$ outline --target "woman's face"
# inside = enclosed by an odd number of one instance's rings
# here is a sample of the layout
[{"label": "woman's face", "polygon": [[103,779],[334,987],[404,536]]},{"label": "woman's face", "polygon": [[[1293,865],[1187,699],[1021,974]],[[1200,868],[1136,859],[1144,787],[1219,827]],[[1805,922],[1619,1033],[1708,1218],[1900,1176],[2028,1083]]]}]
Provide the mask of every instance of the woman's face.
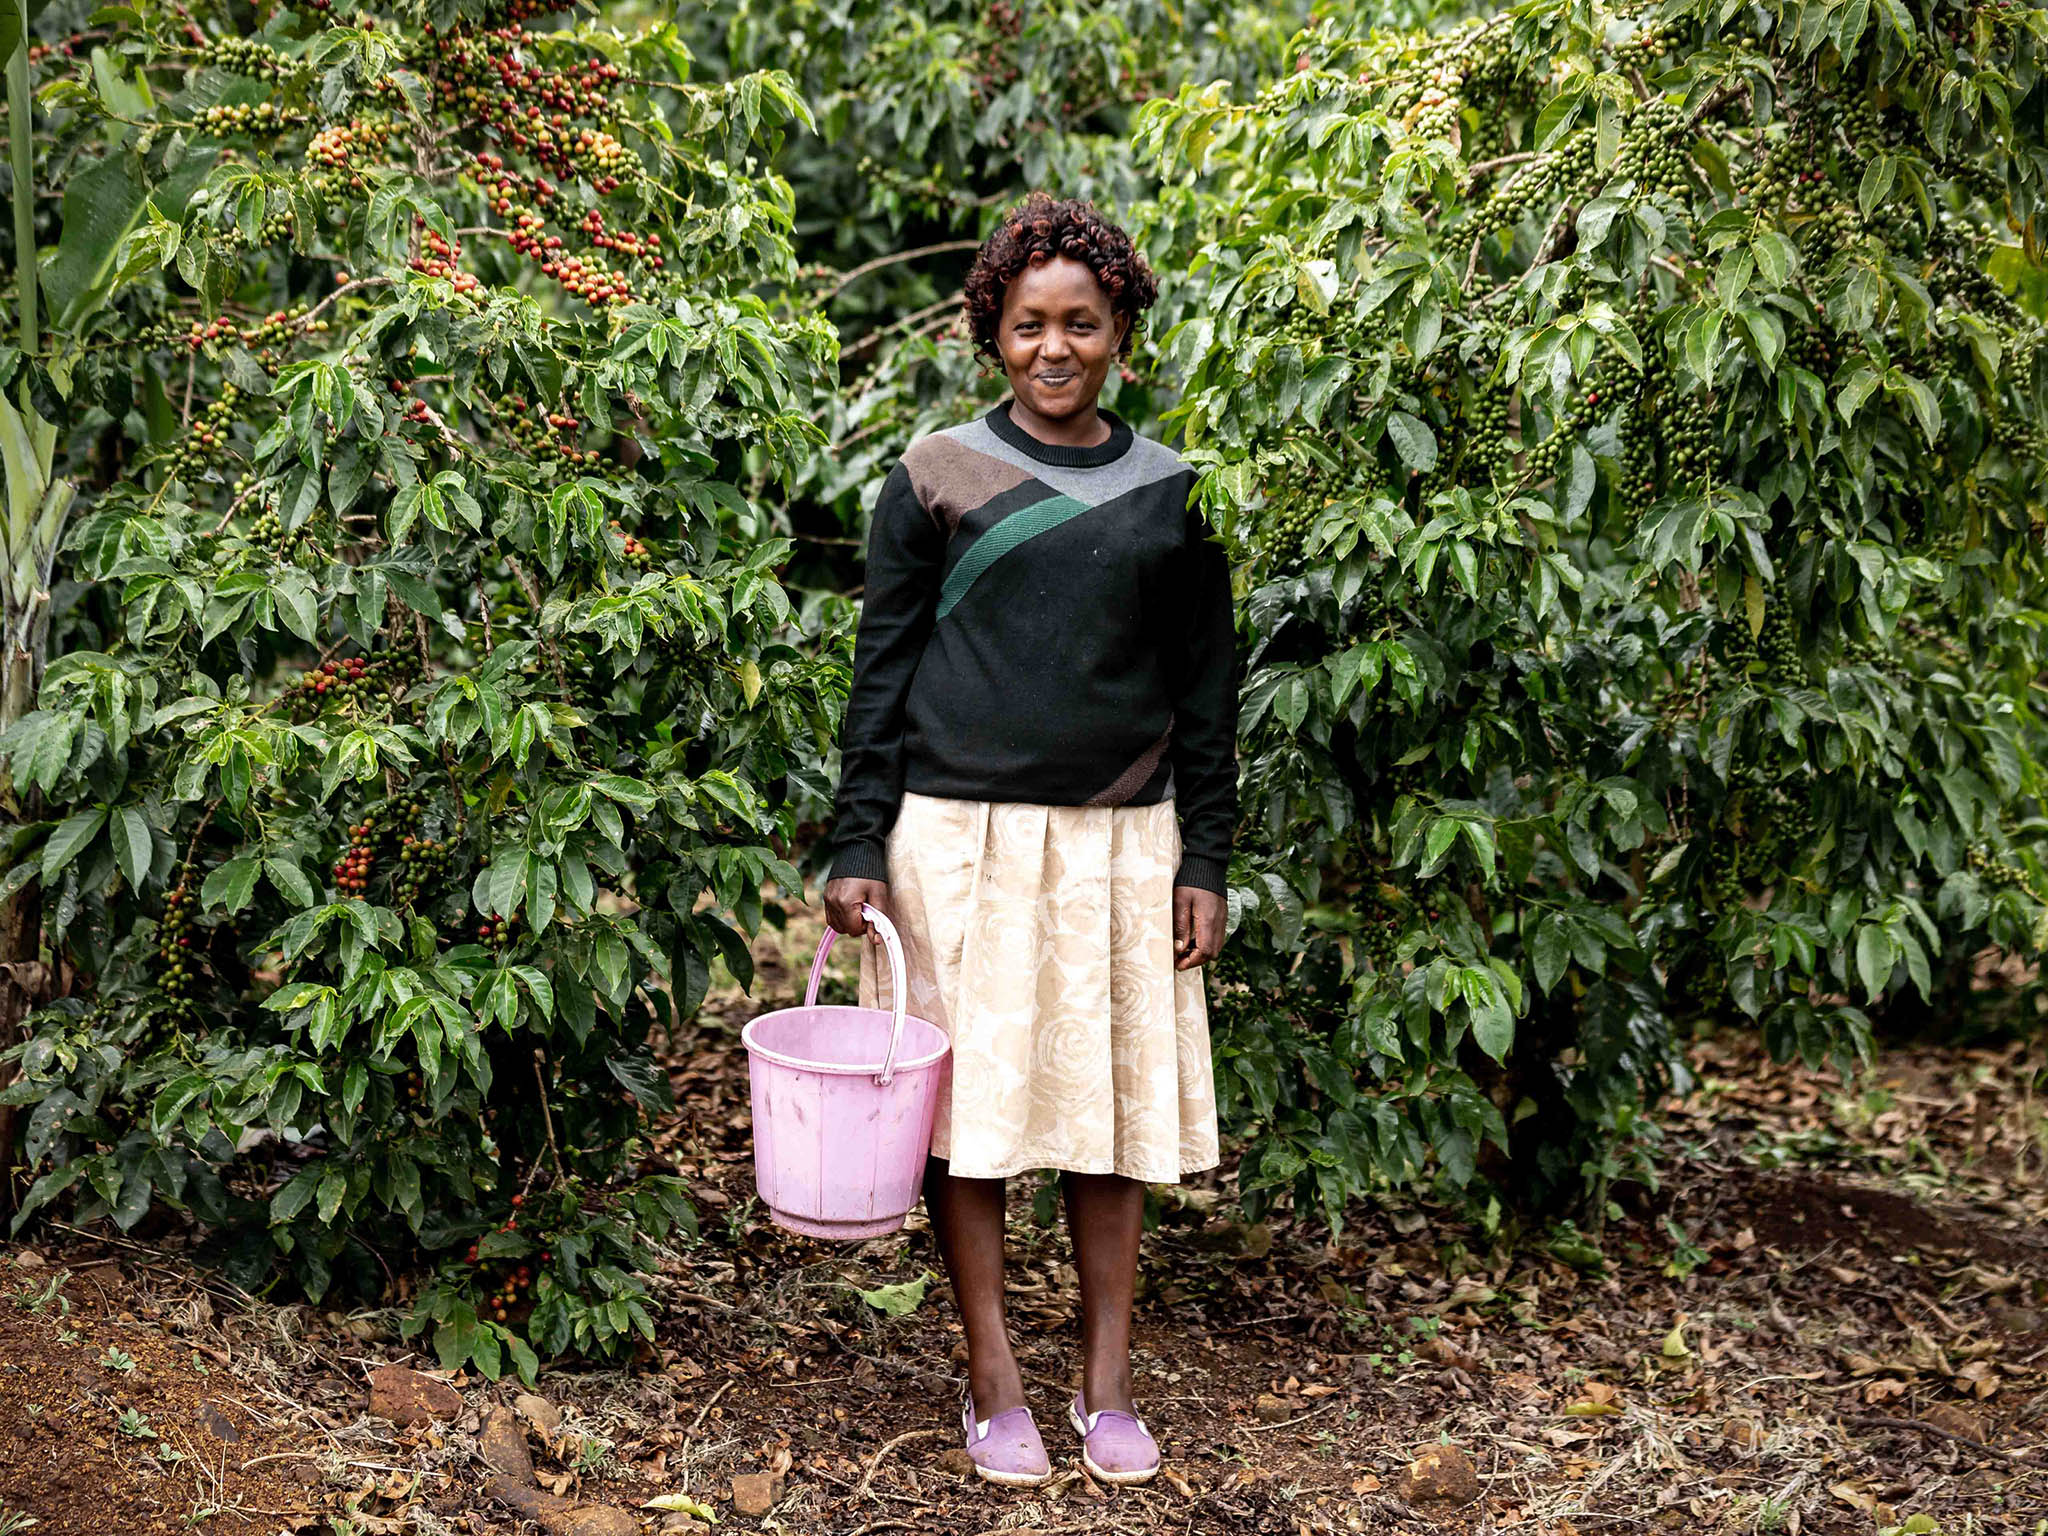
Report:
[{"label": "woman's face", "polygon": [[1044,418],[1062,419],[1094,406],[1129,322],[1114,317],[1110,301],[1089,266],[1075,258],[1060,256],[1024,268],[1008,284],[997,335],[998,348],[1016,400]]}]

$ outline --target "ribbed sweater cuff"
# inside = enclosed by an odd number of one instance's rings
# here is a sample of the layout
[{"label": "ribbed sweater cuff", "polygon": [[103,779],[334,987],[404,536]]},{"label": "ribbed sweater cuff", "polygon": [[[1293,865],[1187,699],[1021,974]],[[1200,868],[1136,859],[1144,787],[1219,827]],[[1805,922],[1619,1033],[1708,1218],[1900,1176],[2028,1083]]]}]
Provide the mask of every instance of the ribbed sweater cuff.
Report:
[{"label": "ribbed sweater cuff", "polygon": [[1184,855],[1174,879],[1174,884],[1195,887],[1211,891],[1219,895],[1227,895],[1227,862],[1195,855]]},{"label": "ribbed sweater cuff", "polygon": [[888,868],[885,843],[880,841],[860,841],[847,844],[837,852],[828,874],[827,879],[848,878],[863,879],[888,882]]}]

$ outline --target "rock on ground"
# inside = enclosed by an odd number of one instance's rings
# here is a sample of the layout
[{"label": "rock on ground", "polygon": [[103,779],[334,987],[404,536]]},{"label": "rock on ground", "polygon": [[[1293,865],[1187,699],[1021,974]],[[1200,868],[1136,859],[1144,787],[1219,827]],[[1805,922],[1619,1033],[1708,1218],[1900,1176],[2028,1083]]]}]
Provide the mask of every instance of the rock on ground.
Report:
[{"label": "rock on ground", "polygon": [[639,1522],[631,1513],[613,1506],[578,1504],[517,1483],[505,1476],[494,1476],[485,1482],[486,1495],[522,1517],[537,1522],[551,1536],[641,1536]]},{"label": "rock on ground", "polygon": [[1254,1415],[1262,1424],[1281,1424],[1294,1417],[1295,1405],[1288,1400],[1270,1393],[1261,1393],[1254,1403]]},{"label": "rock on ground", "polygon": [[757,1518],[764,1516],[772,1510],[776,1496],[775,1480],[770,1473],[737,1474],[733,1479],[732,1500],[736,1511],[744,1517]]},{"label": "rock on ground", "polygon": [[562,1410],[546,1398],[523,1393],[515,1396],[513,1406],[518,1415],[550,1442],[560,1432],[563,1422]]},{"label": "rock on ground", "polygon": [[1463,1451],[1453,1445],[1433,1445],[1425,1448],[1401,1474],[1396,1485],[1396,1492],[1410,1503],[1466,1504],[1478,1497],[1481,1490],[1476,1471]]},{"label": "rock on ground", "polygon": [[402,1426],[455,1419],[462,1411],[462,1401],[459,1394],[445,1382],[421,1374],[405,1367],[392,1365],[376,1368],[370,1375],[368,1412]]},{"label": "rock on ground", "polygon": [[496,1405],[486,1413],[478,1438],[479,1454],[486,1465],[494,1472],[529,1486],[535,1483],[535,1472],[523,1429],[513,1409]]}]

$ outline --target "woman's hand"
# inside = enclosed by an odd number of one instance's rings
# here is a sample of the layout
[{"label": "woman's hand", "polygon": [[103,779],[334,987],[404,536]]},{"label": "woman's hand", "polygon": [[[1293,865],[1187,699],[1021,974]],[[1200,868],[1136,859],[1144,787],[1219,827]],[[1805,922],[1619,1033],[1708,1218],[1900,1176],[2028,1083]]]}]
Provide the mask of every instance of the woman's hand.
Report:
[{"label": "woman's hand", "polygon": [[1224,939],[1227,903],[1222,895],[1201,887],[1179,885],[1174,888],[1175,969],[1180,970],[1202,965],[1219,954]]},{"label": "woman's hand", "polygon": [[880,931],[871,924],[861,910],[863,904],[872,905],[893,921],[894,915],[889,904],[889,887],[886,882],[848,877],[841,877],[827,881],[824,893],[827,920],[830,927],[845,935],[867,934],[871,944],[880,945]]}]

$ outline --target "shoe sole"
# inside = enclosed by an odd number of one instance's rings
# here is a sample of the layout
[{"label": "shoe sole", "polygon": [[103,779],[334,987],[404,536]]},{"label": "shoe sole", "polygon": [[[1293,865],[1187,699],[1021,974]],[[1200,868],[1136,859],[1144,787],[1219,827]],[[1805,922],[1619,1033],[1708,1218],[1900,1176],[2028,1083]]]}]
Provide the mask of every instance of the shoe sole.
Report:
[{"label": "shoe sole", "polygon": [[1099,1480],[1113,1485],[1124,1486],[1142,1484],[1150,1481],[1158,1475],[1161,1466],[1133,1471],[1111,1472],[1095,1464],[1086,1448],[1087,1426],[1074,1409],[1070,1398],[1066,1408],[1070,1425],[1082,1441],[1082,1461],[1089,1473]]},{"label": "shoe sole", "polygon": [[1051,1480],[1053,1473],[1049,1467],[1044,1473],[1023,1473],[998,1471],[984,1467],[977,1462],[974,1470],[981,1479],[1002,1486],[1039,1486]]}]

